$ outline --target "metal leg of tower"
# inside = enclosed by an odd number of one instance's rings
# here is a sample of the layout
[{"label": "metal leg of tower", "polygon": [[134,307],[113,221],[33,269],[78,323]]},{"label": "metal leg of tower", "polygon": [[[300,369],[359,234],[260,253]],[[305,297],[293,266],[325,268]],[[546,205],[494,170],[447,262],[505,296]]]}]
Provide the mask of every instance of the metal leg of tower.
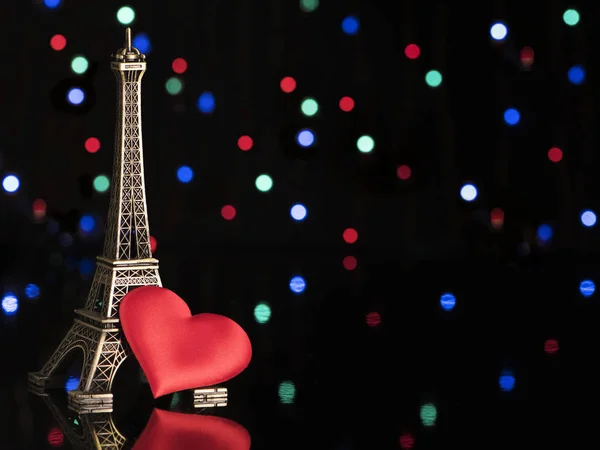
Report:
[{"label": "metal leg of tower", "polygon": [[217,387],[210,387],[206,388],[199,388],[194,390],[194,400],[193,402],[194,408],[221,407],[227,406],[228,398],[228,392],[227,388]]},{"label": "metal leg of tower", "polygon": [[109,392],[97,392],[91,393],[78,390],[68,391],[68,408],[80,414],[103,413],[111,413],[113,410],[113,394]]}]

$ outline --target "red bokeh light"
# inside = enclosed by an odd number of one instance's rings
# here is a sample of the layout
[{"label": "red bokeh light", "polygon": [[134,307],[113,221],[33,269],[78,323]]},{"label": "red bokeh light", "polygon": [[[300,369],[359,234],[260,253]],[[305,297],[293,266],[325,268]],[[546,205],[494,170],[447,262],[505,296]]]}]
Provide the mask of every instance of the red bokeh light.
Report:
[{"label": "red bokeh light", "polygon": [[172,63],[172,69],[175,73],[179,74],[183,74],[187,69],[188,65],[186,60],[182,58],[176,58]]},{"label": "red bokeh light", "polygon": [[149,237],[151,252],[153,253],[156,251],[157,247],[157,241],[155,237],[151,236],[150,235],[150,239]]},{"label": "red bokeh light", "polygon": [[406,46],[405,50],[405,54],[407,58],[412,59],[417,59],[420,55],[420,48],[415,44],[410,44]]},{"label": "red bokeh light", "polygon": [[401,448],[405,450],[408,450],[412,448],[414,444],[414,440],[413,436],[409,433],[405,433],[400,436],[399,441]]},{"label": "red bokeh light", "polygon": [[397,168],[397,175],[399,179],[403,180],[407,180],[410,178],[411,174],[411,170],[409,166],[405,165],[402,165]]},{"label": "red bokeh light", "polygon": [[236,215],[236,211],[234,207],[230,205],[225,205],[221,210],[221,214],[224,219],[227,220],[232,220]]},{"label": "red bokeh light", "polygon": [[549,150],[548,155],[549,160],[555,163],[557,163],[561,161],[563,157],[563,153],[562,150],[556,147],[554,147]]},{"label": "red bokeh light", "polygon": [[354,270],[357,266],[357,259],[353,256],[345,256],[343,260],[343,265],[346,270]]},{"label": "red bokeh light", "polygon": [[343,233],[343,238],[345,242],[351,244],[356,242],[358,238],[358,234],[356,230],[352,228],[347,228]]},{"label": "red bokeh light", "polygon": [[521,63],[524,68],[529,68],[533,65],[534,59],[534,52],[532,48],[530,47],[524,47],[520,52],[520,57]]},{"label": "red bokeh light", "polygon": [[58,448],[63,446],[64,442],[64,435],[62,431],[58,428],[54,427],[49,430],[47,439],[50,446],[54,448]]},{"label": "red bokeh light", "polygon": [[498,208],[495,208],[491,210],[490,215],[490,222],[492,227],[496,229],[498,229],[502,227],[504,223],[504,213],[502,209]]},{"label": "red bokeh light", "polygon": [[381,317],[379,313],[377,312],[369,312],[366,316],[366,324],[370,327],[374,327],[378,326],[381,322]]},{"label": "red bokeh light", "polygon": [[289,76],[283,78],[280,83],[281,90],[286,93],[290,93],[294,91],[296,87],[296,82],[294,78]]},{"label": "red bokeh light", "polygon": [[353,110],[355,105],[355,104],[354,100],[350,97],[346,96],[340,99],[339,106],[341,110],[345,112],[349,112]]},{"label": "red bokeh light", "polygon": [[37,220],[43,219],[46,215],[47,210],[47,206],[46,202],[42,199],[35,199],[32,205],[32,210],[34,218]]},{"label": "red bokeh light", "polygon": [[66,39],[63,35],[57,34],[50,39],[50,45],[52,49],[56,51],[60,51],[64,49],[65,48],[67,44],[67,40]]},{"label": "red bokeh light", "polygon": [[246,135],[239,137],[237,144],[240,150],[245,151],[247,151],[251,149],[253,145],[253,141],[251,137]]},{"label": "red bokeh light", "polygon": [[87,152],[91,153],[95,153],[99,150],[101,146],[100,142],[97,138],[93,137],[89,137],[85,142],[85,148]]},{"label": "red bokeh light", "polygon": [[544,351],[548,354],[553,354],[559,351],[559,345],[557,340],[555,339],[547,339],[544,344]]}]

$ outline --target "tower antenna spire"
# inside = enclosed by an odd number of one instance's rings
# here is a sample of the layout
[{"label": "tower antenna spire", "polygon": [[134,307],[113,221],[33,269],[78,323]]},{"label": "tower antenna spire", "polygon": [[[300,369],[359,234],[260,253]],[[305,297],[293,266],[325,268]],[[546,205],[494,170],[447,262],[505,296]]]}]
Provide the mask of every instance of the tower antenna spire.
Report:
[{"label": "tower antenna spire", "polygon": [[129,27],[127,27],[125,31],[125,45],[127,52],[132,52],[132,47],[131,28]]}]

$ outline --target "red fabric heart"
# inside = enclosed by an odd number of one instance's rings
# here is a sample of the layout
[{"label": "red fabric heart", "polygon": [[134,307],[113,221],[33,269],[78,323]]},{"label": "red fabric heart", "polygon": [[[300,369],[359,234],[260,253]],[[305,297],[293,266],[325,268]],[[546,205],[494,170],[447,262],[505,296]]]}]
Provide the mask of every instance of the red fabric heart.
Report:
[{"label": "red fabric heart", "polygon": [[167,289],[154,286],[143,286],[130,291],[121,301],[119,314],[124,334],[149,382],[150,387],[155,398],[178,391],[215,385],[235,377],[247,367],[251,359],[252,351],[250,340],[244,330],[235,321],[220,315],[205,313],[192,316],[189,307],[178,295]]},{"label": "red fabric heart", "polygon": [[249,450],[251,442],[249,434],[244,427],[230,420],[218,417],[178,413],[155,409],[146,427],[131,450]]}]

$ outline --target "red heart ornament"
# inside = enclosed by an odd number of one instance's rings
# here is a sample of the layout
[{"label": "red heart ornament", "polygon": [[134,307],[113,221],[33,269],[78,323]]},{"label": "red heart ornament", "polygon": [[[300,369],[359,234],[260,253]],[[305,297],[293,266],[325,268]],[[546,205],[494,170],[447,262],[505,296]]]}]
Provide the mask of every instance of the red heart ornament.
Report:
[{"label": "red heart ornament", "polygon": [[252,355],[251,343],[245,331],[234,321],[221,315],[205,313],[192,316],[189,307],[178,295],[167,289],[154,286],[143,286],[130,291],[121,301],[119,314],[123,330],[129,344],[147,378],[154,398],[178,391],[215,385],[226,381],[238,375],[248,366]]},{"label": "red heart ornament", "polygon": [[251,440],[248,431],[242,426],[230,420],[219,417],[179,413],[155,409],[147,425],[131,450],[250,450]]}]

